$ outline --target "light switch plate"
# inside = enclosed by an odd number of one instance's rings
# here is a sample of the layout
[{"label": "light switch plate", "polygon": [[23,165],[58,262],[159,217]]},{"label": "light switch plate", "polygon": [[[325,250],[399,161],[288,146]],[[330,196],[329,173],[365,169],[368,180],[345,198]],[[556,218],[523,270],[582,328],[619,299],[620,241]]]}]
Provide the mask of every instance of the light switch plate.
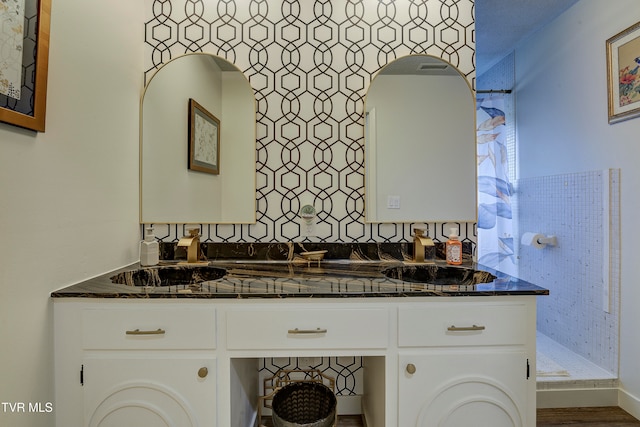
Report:
[{"label": "light switch plate", "polygon": [[398,195],[389,195],[387,198],[387,208],[390,209],[400,209],[400,196]]}]

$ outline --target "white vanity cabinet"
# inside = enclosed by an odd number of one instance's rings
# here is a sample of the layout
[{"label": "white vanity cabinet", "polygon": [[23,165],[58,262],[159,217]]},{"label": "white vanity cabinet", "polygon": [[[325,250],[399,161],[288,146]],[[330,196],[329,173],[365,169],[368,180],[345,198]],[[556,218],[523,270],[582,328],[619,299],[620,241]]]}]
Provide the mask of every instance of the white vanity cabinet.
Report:
[{"label": "white vanity cabinet", "polygon": [[434,426],[451,427],[473,426],[500,427],[535,426],[535,305],[522,299],[493,299],[485,302],[481,297],[471,301],[463,299],[454,301],[450,300],[398,307],[398,366],[399,396],[398,425],[422,427]]},{"label": "white vanity cabinet", "polygon": [[57,302],[55,306],[55,345],[56,425],[97,427],[172,426],[190,427],[212,425],[210,421],[216,418],[216,323],[215,308],[210,305],[158,301],[153,303],[100,301],[82,303],[82,299]]},{"label": "white vanity cabinet", "polygon": [[56,426],[144,426],[254,427],[256,422],[259,360],[266,357],[324,357],[361,356],[363,360],[362,410],[368,427],[450,426],[535,427],[535,295],[522,296],[311,298],[229,299],[132,299],[54,298],[55,351]]}]

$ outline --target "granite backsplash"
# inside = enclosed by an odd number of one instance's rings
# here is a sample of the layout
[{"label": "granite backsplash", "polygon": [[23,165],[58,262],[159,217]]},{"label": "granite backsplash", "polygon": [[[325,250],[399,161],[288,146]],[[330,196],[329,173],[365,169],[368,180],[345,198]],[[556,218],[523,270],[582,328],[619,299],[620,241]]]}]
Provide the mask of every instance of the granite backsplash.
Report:
[{"label": "granite backsplash", "polygon": [[[213,261],[228,260],[246,260],[251,261],[274,260],[282,261],[294,259],[294,256],[304,252],[308,252],[326,250],[325,259],[376,260],[411,260],[413,256],[413,243],[319,243],[299,242],[277,243],[222,243],[206,242],[201,244],[203,260]],[[177,246],[177,242],[160,242],[160,259],[165,260],[173,260],[186,259],[186,249]],[[445,242],[434,242],[434,249],[426,248],[425,256],[430,259],[433,255],[428,252],[435,249],[435,258],[439,260],[445,260]],[[473,262],[473,242],[462,242],[463,256],[463,262]]]}]

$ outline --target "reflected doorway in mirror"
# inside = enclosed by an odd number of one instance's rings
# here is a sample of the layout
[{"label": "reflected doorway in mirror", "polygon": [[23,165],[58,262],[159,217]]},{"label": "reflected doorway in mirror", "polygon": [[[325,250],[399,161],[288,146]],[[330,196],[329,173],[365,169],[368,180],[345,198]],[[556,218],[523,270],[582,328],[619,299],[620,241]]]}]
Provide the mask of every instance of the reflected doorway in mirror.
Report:
[{"label": "reflected doorway in mirror", "polygon": [[189,148],[188,165],[188,169],[216,175],[219,175],[220,147],[220,120],[193,99],[189,98],[189,103],[188,150]]},{"label": "reflected doorway in mirror", "polygon": [[456,67],[440,58],[428,55],[409,55],[394,60],[383,67],[372,80],[365,97],[364,149],[365,169],[365,223],[477,222],[477,177],[475,133],[475,96],[469,81]]},{"label": "reflected doorway in mirror", "polygon": [[[143,94],[141,109],[140,156],[140,221],[147,224],[256,224],[256,154],[256,100],[248,78],[232,63],[209,54],[189,53],[171,60],[159,69],[148,83]],[[219,175],[189,170],[189,99],[193,99],[220,120],[219,155]]]}]

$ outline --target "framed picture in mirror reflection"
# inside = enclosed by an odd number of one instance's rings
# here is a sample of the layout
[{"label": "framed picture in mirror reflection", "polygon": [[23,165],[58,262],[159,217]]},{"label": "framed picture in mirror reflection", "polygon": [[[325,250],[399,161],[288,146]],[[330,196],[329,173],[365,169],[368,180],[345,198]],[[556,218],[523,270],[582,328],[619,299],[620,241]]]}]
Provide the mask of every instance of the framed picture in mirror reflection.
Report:
[{"label": "framed picture in mirror reflection", "polygon": [[192,170],[217,175],[220,169],[220,120],[193,99],[189,98],[188,131],[188,168]]}]

